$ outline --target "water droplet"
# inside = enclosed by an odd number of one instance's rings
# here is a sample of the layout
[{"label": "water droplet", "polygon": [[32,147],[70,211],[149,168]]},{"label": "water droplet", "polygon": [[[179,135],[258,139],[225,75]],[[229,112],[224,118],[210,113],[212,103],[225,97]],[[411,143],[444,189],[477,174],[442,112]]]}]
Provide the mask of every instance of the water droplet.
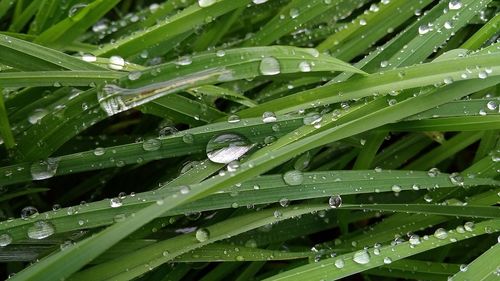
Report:
[{"label": "water droplet", "polygon": [[88,62],[94,62],[98,59],[93,55],[89,54],[84,54],[81,58],[83,61]]},{"label": "water droplet", "polygon": [[385,60],[384,60],[380,62],[380,67],[384,68],[388,66],[389,64],[389,62]]},{"label": "water droplet", "polygon": [[275,75],[279,74],[281,70],[279,61],[276,58],[272,57],[266,57],[261,60],[259,67],[260,73],[263,75]]},{"label": "water droplet", "polygon": [[210,239],[210,234],[208,230],[204,228],[200,228],[196,231],[195,235],[196,239],[200,242],[205,242]]},{"label": "water droplet", "polygon": [[35,218],[39,214],[37,209],[35,207],[31,206],[26,206],[28,207],[24,207],[21,211],[21,218],[26,220],[31,218]]},{"label": "water droplet", "polygon": [[451,22],[447,21],[445,21],[443,25],[445,29],[449,29],[453,28],[453,26]]},{"label": "water droplet", "polygon": [[440,173],[439,169],[434,167],[435,168],[431,168],[427,173],[429,177],[435,177],[439,175]]},{"label": "water droplet", "polygon": [[192,134],[186,133],[188,134],[184,134],[182,137],[183,142],[187,144],[192,144],[194,141],[194,135]]},{"label": "water droplet", "polygon": [[283,198],[279,200],[279,204],[283,207],[288,207],[290,203],[290,199],[289,201],[287,198]]},{"label": "water droplet", "polygon": [[52,235],[55,231],[54,227],[50,222],[46,221],[36,221],[32,226],[28,228],[27,233],[28,237],[32,239],[43,239]]},{"label": "water droplet", "polygon": [[464,229],[467,231],[472,232],[474,229],[474,222],[470,221],[466,222],[464,225]]},{"label": "water droplet", "polygon": [[105,149],[101,147],[96,147],[98,148],[95,148],[93,152],[95,156],[99,156],[104,155],[106,151],[105,150]]},{"label": "water droplet", "polygon": [[342,198],[338,195],[334,195],[329,198],[329,204],[330,208],[337,208],[341,206],[342,204]]},{"label": "water droplet", "polygon": [[301,72],[310,72],[312,68],[310,63],[306,61],[303,61],[299,63],[299,68]]},{"label": "water droplet", "polygon": [[283,175],[283,179],[286,184],[293,186],[302,184],[304,179],[303,176],[302,172],[297,170],[292,170],[287,172]]},{"label": "water droplet", "polygon": [[207,156],[212,162],[226,164],[230,162],[238,159],[250,150],[253,146],[242,136],[235,134],[221,134],[223,135],[214,136],[208,143],[206,148],[206,152]]},{"label": "water droplet", "polygon": [[184,56],[182,57],[181,57],[177,60],[175,64],[178,65],[184,66],[186,65],[190,65],[192,62],[192,58],[189,56]]},{"label": "water droplet", "polygon": [[128,78],[130,81],[134,81],[140,78],[142,74],[140,71],[133,71],[128,74]]},{"label": "water droplet", "polygon": [[116,70],[121,70],[124,68],[125,64],[125,62],[123,58],[119,56],[111,56],[109,59],[108,67],[111,69]]},{"label": "water droplet", "polygon": [[464,186],[464,180],[462,176],[458,173],[457,174],[456,172],[449,175],[449,178],[452,184],[460,186]]},{"label": "water droplet", "polygon": [[257,4],[262,4],[267,2],[269,0],[252,0],[253,3],[259,5]]},{"label": "water droplet", "polygon": [[37,124],[41,119],[49,113],[47,110],[43,109],[35,109],[31,115],[28,118],[29,123],[33,124]]},{"label": "water droplet", "polygon": [[359,264],[368,264],[370,261],[370,257],[369,253],[365,250],[361,250],[361,251],[356,252],[353,257],[353,261]]},{"label": "water droplet", "polygon": [[365,19],[361,19],[360,18],[359,23],[361,26],[365,26],[367,23]]},{"label": "water droplet", "polygon": [[446,239],[448,236],[448,234],[446,230],[442,228],[437,228],[439,229],[436,229],[434,233],[434,237],[441,240]]},{"label": "water droplet", "polygon": [[40,180],[47,179],[53,177],[56,173],[58,166],[59,159],[57,158],[49,158],[46,160],[41,160],[32,164],[30,168],[31,174],[33,180]]},{"label": "water droplet", "polygon": [[481,71],[478,73],[478,77],[481,79],[486,79],[488,77],[488,73],[485,71]]},{"label": "water droplet", "polygon": [[289,12],[289,14],[292,19],[297,18],[300,14],[299,10],[295,8],[292,8]]},{"label": "water droplet", "polygon": [[276,122],[277,120],[277,119],[274,113],[272,112],[264,112],[262,116],[262,119],[263,123],[267,123]]},{"label": "water droplet", "polygon": [[371,4],[371,6],[369,8],[370,11],[374,12],[378,12],[379,10],[379,9],[378,5],[374,4]]},{"label": "water droplet", "polygon": [[392,263],[392,259],[388,257],[385,257],[383,260],[384,264],[391,264]]},{"label": "water droplet", "polygon": [[204,7],[208,7],[212,5],[217,1],[215,0],[198,0],[198,5],[203,8]]},{"label": "water droplet", "polygon": [[12,237],[8,234],[5,233],[0,235],[0,247],[4,247],[12,243],[13,240]]},{"label": "water droplet", "polygon": [[306,125],[315,125],[321,122],[322,120],[322,116],[319,114],[315,112],[309,112],[303,119],[303,124]]},{"label": "water droplet", "polygon": [[419,236],[415,234],[411,235],[409,239],[409,243],[412,245],[417,245],[421,243],[421,241]]},{"label": "water droplet", "polygon": [[424,25],[420,25],[418,29],[418,33],[421,35],[423,35],[427,33],[431,30],[428,24],[422,24]]},{"label": "water droplet", "polygon": [[462,8],[462,4],[460,0],[451,0],[448,5],[448,8],[451,10],[457,10],[461,8]]},{"label": "water droplet", "polygon": [[160,140],[155,138],[151,138],[143,142],[142,146],[145,151],[154,151],[158,150],[161,146],[161,142]]},{"label": "water droplet", "polygon": [[338,269],[339,267],[339,269],[344,267],[345,263],[343,259],[337,259],[338,260],[335,260],[334,264]]},{"label": "water droplet", "polygon": [[219,57],[224,57],[226,53],[225,52],[224,50],[219,50],[216,52],[216,56]]},{"label": "water droplet", "polygon": [[238,115],[230,115],[228,118],[228,123],[236,123],[240,122],[241,119],[240,118]]},{"label": "water droplet", "polygon": [[239,161],[235,160],[227,164],[227,168],[228,172],[235,172],[240,166],[240,165]]},{"label": "water droplet", "polygon": [[81,10],[87,6],[87,4],[83,3],[77,3],[70,8],[68,12],[68,17],[72,17],[74,16]]},{"label": "water droplet", "polygon": [[181,186],[180,191],[180,193],[184,195],[188,194],[191,190],[189,186],[185,185],[186,186]]},{"label": "water droplet", "polygon": [[497,109],[498,106],[496,102],[494,101],[489,101],[486,106],[487,106],[488,109],[492,111]]},{"label": "water droplet", "polygon": [[110,205],[112,208],[116,208],[122,206],[123,204],[121,199],[117,197],[110,199]]},{"label": "water droplet", "polygon": [[464,264],[461,264],[459,268],[461,272],[466,272],[468,270],[468,266]]},{"label": "water droplet", "polygon": [[391,188],[392,191],[396,193],[398,193],[402,190],[400,185],[393,185]]}]

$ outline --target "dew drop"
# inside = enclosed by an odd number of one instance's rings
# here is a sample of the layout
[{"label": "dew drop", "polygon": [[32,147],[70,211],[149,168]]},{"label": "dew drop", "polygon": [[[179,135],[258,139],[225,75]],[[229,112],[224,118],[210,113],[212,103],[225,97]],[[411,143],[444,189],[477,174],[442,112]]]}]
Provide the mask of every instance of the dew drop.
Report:
[{"label": "dew drop", "polygon": [[339,269],[344,267],[345,265],[345,263],[343,259],[336,259],[334,263],[335,267],[339,268]]},{"label": "dew drop", "polygon": [[77,3],[70,8],[68,12],[68,17],[70,17],[70,18],[74,16],[81,10],[87,6],[87,4],[81,3]]},{"label": "dew drop", "polygon": [[206,152],[207,156],[212,162],[226,164],[230,162],[238,159],[246,153],[253,147],[247,139],[242,136],[235,134],[229,133],[231,134],[224,134],[215,136],[207,143]]},{"label": "dew drop", "polygon": [[428,24],[422,24],[424,25],[420,25],[418,29],[418,33],[421,35],[427,34],[430,30],[430,26],[429,28]]},{"label": "dew drop", "polygon": [[474,229],[474,223],[470,221],[468,223],[467,221],[464,225],[464,229],[469,232],[472,232]]},{"label": "dew drop", "polygon": [[125,62],[123,58],[119,56],[111,56],[109,59],[108,67],[111,69],[116,70],[121,70],[124,68],[125,64]]},{"label": "dew drop", "polygon": [[189,56],[185,56],[181,57],[177,60],[175,64],[183,66],[188,65],[190,65],[192,62],[192,58]]},{"label": "dew drop", "polygon": [[365,250],[361,250],[361,251],[356,252],[353,257],[353,261],[359,264],[368,264],[370,261],[370,257],[369,253]]},{"label": "dew drop", "polygon": [[435,177],[439,175],[440,173],[439,169],[434,167],[435,168],[431,168],[430,171],[429,169],[427,173],[429,177]]},{"label": "dew drop", "polygon": [[384,264],[391,264],[392,263],[392,259],[388,257],[385,257],[383,260]]},{"label": "dew drop", "polygon": [[446,239],[448,236],[448,234],[446,230],[442,228],[437,228],[439,229],[436,229],[434,233],[434,237],[441,240]]},{"label": "dew drop", "polygon": [[198,5],[203,8],[206,7],[208,7],[212,5],[217,1],[215,0],[198,0]]},{"label": "dew drop", "polygon": [[123,204],[121,199],[117,197],[110,199],[110,205],[112,208],[116,208],[122,206]]},{"label": "dew drop", "polygon": [[292,19],[297,18],[300,14],[299,10],[295,8],[292,8],[289,12],[289,14]]},{"label": "dew drop", "polygon": [[498,106],[496,102],[494,101],[489,101],[486,106],[487,106],[488,109],[492,111],[497,109]]},{"label": "dew drop", "polygon": [[281,69],[279,61],[276,58],[272,57],[266,57],[261,60],[259,67],[260,73],[263,75],[276,75],[280,73]]},{"label": "dew drop", "polygon": [[236,123],[240,122],[241,119],[240,118],[238,115],[230,115],[228,118],[228,123]]},{"label": "dew drop", "polygon": [[94,149],[93,154],[96,156],[100,156],[105,154],[105,149],[101,147],[98,147]]},{"label": "dew drop", "polygon": [[293,186],[302,184],[304,179],[303,176],[302,172],[297,170],[292,170],[287,172],[283,175],[283,179],[286,184]]},{"label": "dew drop", "polygon": [[330,208],[339,208],[342,204],[342,198],[338,195],[334,195],[329,198],[329,204]]},{"label": "dew drop", "polygon": [[266,3],[268,0],[252,0],[253,3],[257,5],[260,4]]},{"label": "dew drop", "polygon": [[280,206],[284,207],[288,207],[290,203],[290,199],[289,201],[287,198],[283,198],[279,200],[279,202]]},{"label": "dew drop", "polygon": [[389,62],[385,60],[384,60],[380,62],[380,67],[384,68],[388,66]]},{"label": "dew drop", "polygon": [[142,74],[140,71],[133,71],[128,74],[128,78],[130,81],[134,81],[140,78]]},{"label": "dew drop", "polygon": [[4,247],[12,243],[13,240],[12,237],[8,234],[5,233],[0,235],[0,247]]},{"label": "dew drop", "polygon": [[269,123],[276,122],[277,120],[277,119],[274,113],[272,112],[264,112],[262,116],[262,119],[263,123]]},{"label": "dew drop", "polygon": [[145,151],[154,151],[158,150],[161,146],[161,142],[159,139],[153,138],[151,139],[149,139],[143,142],[142,146]]},{"label": "dew drop", "polygon": [[420,237],[418,235],[414,234],[415,235],[411,235],[409,239],[409,243],[412,245],[417,245],[421,243]]},{"label": "dew drop", "polygon": [[53,177],[56,173],[58,166],[59,159],[57,158],[49,158],[46,160],[41,160],[32,164],[30,168],[31,175],[33,180],[40,180],[47,179]]},{"label": "dew drop", "polygon": [[31,115],[28,118],[29,123],[33,124],[37,124],[41,119],[49,113],[47,110],[43,109],[35,109]]},{"label": "dew drop", "polygon": [[302,72],[310,72],[312,68],[310,63],[306,61],[303,61],[299,63],[299,70]]},{"label": "dew drop", "polygon": [[83,61],[88,62],[94,62],[98,59],[93,55],[89,54],[84,54],[81,58]]},{"label": "dew drop", "polygon": [[196,239],[200,242],[205,242],[210,239],[210,234],[208,230],[204,228],[200,228],[196,231],[195,235]]},{"label": "dew drop", "polygon": [[448,8],[451,10],[457,10],[461,8],[462,8],[462,4],[460,0],[451,0],[448,5]]},{"label": "dew drop", "polygon": [[35,218],[39,214],[37,209],[35,207],[31,206],[26,206],[28,207],[24,207],[21,211],[21,219],[25,219],[26,220],[31,218]]},{"label": "dew drop", "polygon": [[402,192],[401,191],[402,189],[400,185],[393,185],[391,188],[392,191],[396,193]]},{"label": "dew drop", "polygon": [[485,71],[480,71],[478,74],[478,78],[482,79],[486,79],[488,77],[488,73]]},{"label": "dew drop", "polygon": [[44,221],[36,221],[32,226],[28,228],[27,233],[28,237],[32,239],[43,239],[48,237],[52,235],[55,231],[54,227],[50,222]]}]

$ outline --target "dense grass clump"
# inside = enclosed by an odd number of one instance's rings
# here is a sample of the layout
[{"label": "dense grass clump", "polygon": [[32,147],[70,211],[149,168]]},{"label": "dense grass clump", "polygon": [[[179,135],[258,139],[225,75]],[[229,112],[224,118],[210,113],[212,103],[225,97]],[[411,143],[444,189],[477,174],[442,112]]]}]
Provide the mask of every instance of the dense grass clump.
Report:
[{"label": "dense grass clump", "polygon": [[498,280],[500,276],[500,175],[500,13],[500,0],[170,0],[0,0],[0,276],[14,280],[157,280],[302,281],[339,280]]}]

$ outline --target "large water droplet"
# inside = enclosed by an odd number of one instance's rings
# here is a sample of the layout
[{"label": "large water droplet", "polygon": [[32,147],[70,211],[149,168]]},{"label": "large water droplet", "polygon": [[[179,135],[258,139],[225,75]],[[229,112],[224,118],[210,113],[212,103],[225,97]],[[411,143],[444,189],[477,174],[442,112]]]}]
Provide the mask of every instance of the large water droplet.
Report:
[{"label": "large water droplet", "polygon": [[279,61],[276,58],[272,57],[266,57],[261,60],[259,67],[261,74],[266,75],[275,75],[279,74],[281,70]]},{"label": "large water droplet", "polygon": [[292,170],[287,172],[283,175],[283,179],[286,184],[291,185],[293,186],[302,184],[304,179],[303,176],[302,172],[297,170]]},{"label": "large water droplet", "polygon": [[27,234],[29,238],[34,239],[43,239],[52,235],[55,231],[54,227],[50,222],[46,221],[36,221],[32,226],[28,228]]},{"label": "large water droplet", "polygon": [[344,267],[345,263],[343,259],[337,259],[338,260],[335,260],[334,264],[338,269],[339,267],[339,269]]},{"label": "large water droplet", "polygon": [[212,162],[226,164],[230,162],[238,159],[251,149],[253,146],[247,139],[242,136],[235,134],[229,133],[231,134],[224,134],[213,137],[208,143],[206,148],[206,152],[207,156]]},{"label": "large water droplet", "polygon": [[365,250],[361,250],[361,251],[356,252],[353,257],[353,261],[359,264],[368,264],[370,261],[370,257],[369,253]]},{"label": "large water droplet", "polygon": [[59,159],[57,158],[49,158],[46,160],[41,160],[37,162],[35,162],[31,165],[30,169],[33,181],[34,180],[40,180],[47,179],[53,177],[56,173],[58,166]]},{"label": "large water droplet", "polygon": [[417,245],[421,243],[420,237],[418,235],[414,234],[415,235],[411,235],[409,239],[409,243],[412,245]]},{"label": "large water droplet", "polygon": [[299,68],[301,72],[310,72],[312,68],[310,63],[306,61],[303,61],[299,63]]},{"label": "large water droplet", "polygon": [[431,30],[429,26],[427,25],[429,24],[422,24],[424,25],[420,25],[418,29],[418,33],[421,35],[423,35],[427,33]]},{"label": "large water droplet", "polygon": [[205,242],[210,239],[210,234],[208,230],[204,228],[200,228],[196,231],[195,235],[196,239],[200,242]]},{"label": "large water droplet", "polygon": [[123,204],[121,199],[117,197],[110,199],[110,205],[112,208],[116,208],[122,206]]},{"label": "large water droplet", "polygon": [[341,206],[342,204],[342,198],[338,195],[334,195],[336,196],[331,196],[329,199],[329,206],[332,208],[337,208]]}]

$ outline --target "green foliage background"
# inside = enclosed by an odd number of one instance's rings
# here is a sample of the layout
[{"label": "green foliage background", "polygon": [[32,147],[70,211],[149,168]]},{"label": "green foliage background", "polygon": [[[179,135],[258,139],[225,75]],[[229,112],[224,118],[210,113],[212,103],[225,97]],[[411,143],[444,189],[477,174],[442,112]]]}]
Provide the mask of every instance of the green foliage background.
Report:
[{"label": "green foliage background", "polygon": [[[251,0],[32,0],[0,0],[0,216],[0,257],[2,277],[16,280],[338,280],[498,280],[500,273],[500,212],[498,207],[500,195],[500,45],[499,40],[500,2],[496,0]],[[240,137],[242,147],[222,151],[225,160],[217,164],[206,157],[216,137]]]}]

